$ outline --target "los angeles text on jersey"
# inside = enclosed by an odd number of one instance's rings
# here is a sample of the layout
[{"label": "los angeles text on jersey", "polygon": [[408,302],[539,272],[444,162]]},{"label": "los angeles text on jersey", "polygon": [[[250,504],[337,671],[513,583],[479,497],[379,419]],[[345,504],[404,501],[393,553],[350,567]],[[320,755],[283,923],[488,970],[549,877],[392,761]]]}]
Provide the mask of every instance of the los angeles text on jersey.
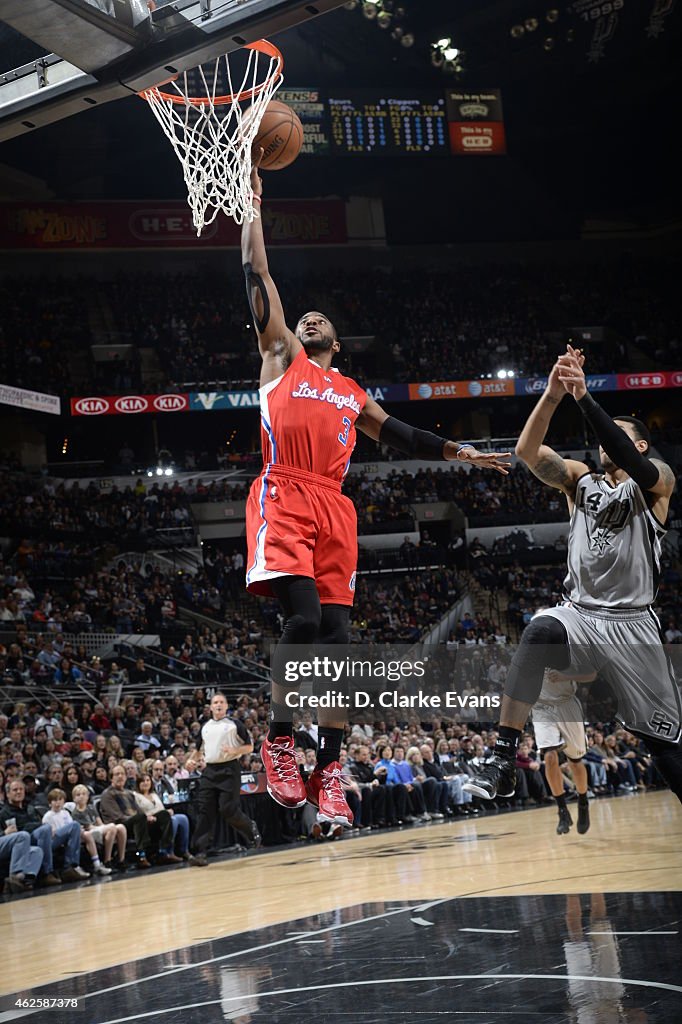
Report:
[{"label": "los angeles text on jersey", "polygon": [[321,392],[315,387],[311,386],[308,381],[301,381],[291,393],[291,398],[299,398],[316,400],[325,402],[335,405],[338,409],[351,408],[358,416],[361,411],[361,406],[352,394],[341,394],[337,392],[331,387],[326,388]]}]

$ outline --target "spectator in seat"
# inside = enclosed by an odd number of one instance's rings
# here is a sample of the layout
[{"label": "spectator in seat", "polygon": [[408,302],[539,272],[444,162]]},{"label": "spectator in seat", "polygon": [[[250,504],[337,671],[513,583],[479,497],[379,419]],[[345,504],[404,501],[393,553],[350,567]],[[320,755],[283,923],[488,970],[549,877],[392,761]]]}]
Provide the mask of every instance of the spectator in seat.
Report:
[{"label": "spectator in seat", "polygon": [[[66,795],[63,790],[56,788],[51,791],[49,799],[50,808],[43,816],[43,823],[50,826],[54,838],[60,829],[69,827],[74,820],[69,812],[64,808]],[[81,842],[86,848],[91,858],[95,873],[99,875],[111,875],[111,869],[106,867],[101,863],[94,838],[81,827],[80,832]],[[89,877],[88,872],[83,872],[83,877]],[[79,871],[84,870],[79,867]]]},{"label": "spectator in seat", "polygon": [[[121,872],[125,872],[126,868],[125,860],[127,836],[125,825],[112,823],[105,825],[97,813],[91,801],[91,795],[86,786],[82,785],[74,788],[73,794],[74,808],[71,812],[74,821],[78,822],[83,830],[87,831],[96,844],[103,847],[103,860],[106,867]],[[113,845],[117,846],[118,859],[116,863],[112,863]]]},{"label": "spectator in seat", "polygon": [[526,741],[519,744],[516,762],[517,771],[522,772],[525,777],[529,795],[539,804],[553,801],[548,795],[540,768],[540,763],[532,755],[530,743]]},{"label": "spectator in seat", "polygon": [[146,753],[154,754],[160,750],[161,744],[158,738],[152,734],[153,726],[150,721],[144,721],[141,726],[141,733],[135,739],[135,746],[140,748]]},{"label": "spectator in seat", "polygon": [[[390,762],[394,770],[391,776],[396,782],[405,785],[408,795],[408,806],[410,810],[410,815],[425,821],[431,821],[431,816],[426,809],[423,791],[419,782],[415,777],[410,766],[405,760],[405,748],[398,743],[393,749],[393,756]],[[383,759],[387,758],[387,752],[384,748]]]},{"label": "spectator in seat", "polygon": [[385,826],[387,822],[386,816],[387,812],[386,807],[387,795],[386,791],[375,774],[373,766],[370,761],[369,748],[363,744],[358,746],[354,751],[355,755],[349,762],[349,771],[359,786],[362,804],[361,809],[362,828],[377,828]]},{"label": "spectator in seat", "polygon": [[[463,783],[469,776],[463,773],[457,773],[449,774],[449,763],[442,764],[438,762],[434,756],[433,748],[427,743],[420,746],[420,751],[423,761],[423,768],[426,776],[440,782],[445,782],[448,790],[449,798],[447,804],[446,814],[452,816],[454,807],[457,813],[461,813],[466,806],[472,802],[471,794],[463,790]],[[445,743],[447,749],[447,741],[440,741]]]},{"label": "spectator in seat", "polygon": [[0,834],[0,865],[8,865],[9,873],[4,883],[3,893],[7,895],[29,891],[32,887],[39,873],[43,858],[42,851],[37,847],[32,847],[30,834],[26,831],[18,831],[16,823],[10,819]]},{"label": "spectator in seat", "polygon": [[[104,823],[124,824],[129,838],[133,836],[137,849],[137,868],[148,869],[152,865],[145,854],[152,849],[147,815],[139,809],[134,793],[126,788],[126,769],[121,765],[116,765],[112,770],[110,776],[110,785],[102,795],[100,805],[100,814]],[[159,839],[159,845],[166,850],[172,846],[172,830],[170,816],[166,815],[162,822],[163,826]]]},{"label": "spectator in seat", "polygon": [[424,769],[423,759],[418,747],[414,746],[407,749],[405,758],[411,769],[414,779],[421,785],[427,810],[431,818],[441,820],[446,816],[449,795],[447,784],[442,780],[438,780],[433,776],[428,776]]},{"label": "spectator in seat", "polygon": [[[28,804],[25,799],[26,794],[23,782],[17,779],[12,781],[9,785],[7,793],[8,802],[0,810],[0,833],[4,833],[8,819],[14,818],[18,831],[25,831],[30,834],[32,846],[37,846],[42,852],[43,858],[38,883],[47,886],[59,885],[63,881],[80,881],[90,876],[79,867],[80,855],[80,827],[73,821],[61,828],[53,835],[50,825],[42,823],[42,815],[32,804]],[[60,879],[54,871],[53,854],[56,850],[64,847],[64,868]]]},{"label": "spectator in seat", "polygon": [[146,814],[152,839],[162,835],[167,819],[170,819],[171,827],[172,841],[170,845],[163,845],[163,840],[159,838],[159,855],[156,864],[169,864],[182,862],[183,856],[176,856],[173,851],[175,837],[179,835],[179,843],[184,859],[188,859],[189,831],[189,821],[184,814],[175,814],[172,808],[165,808],[159,796],[155,791],[151,775],[147,772],[143,772],[139,777],[134,795],[138,808]]}]

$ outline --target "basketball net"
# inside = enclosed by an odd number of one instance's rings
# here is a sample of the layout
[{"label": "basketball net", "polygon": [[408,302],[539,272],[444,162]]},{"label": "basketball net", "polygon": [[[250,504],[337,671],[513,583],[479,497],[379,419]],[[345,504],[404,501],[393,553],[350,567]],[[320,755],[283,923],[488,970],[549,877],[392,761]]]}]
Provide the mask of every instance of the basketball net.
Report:
[{"label": "basketball net", "polygon": [[[208,65],[200,65],[191,72],[185,72],[168,82],[139,93],[147,102],[170,142],[181,164],[194,225],[199,237],[205,226],[211,224],[222,210],[240,224],[251,221],[259,215],[254,205],[251,184],[251,148],[266,108],[282,81],[283,58],[279,50],[266,40],[259,40],[241,49],[249,55],[240,85],[235,86],[235,69],[230,67],[229,53]],[[249,106],[241,107],[247,101],[251,101]]]}]

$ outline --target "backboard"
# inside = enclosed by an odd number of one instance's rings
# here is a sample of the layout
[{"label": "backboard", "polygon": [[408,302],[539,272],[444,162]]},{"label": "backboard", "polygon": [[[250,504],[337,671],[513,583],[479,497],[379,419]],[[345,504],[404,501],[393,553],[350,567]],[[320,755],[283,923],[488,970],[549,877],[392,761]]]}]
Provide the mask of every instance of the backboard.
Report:
[{"label": "backboard", "polygon": [[29,132],[83,110],[142,91],[174,75],[254,41],[272,35],[343,5],[343,0],[163,0],[71,0],[1,0],[0,11],[4,24],[45,50],[42,56],[20,67],[0,69],[0,141]]}]

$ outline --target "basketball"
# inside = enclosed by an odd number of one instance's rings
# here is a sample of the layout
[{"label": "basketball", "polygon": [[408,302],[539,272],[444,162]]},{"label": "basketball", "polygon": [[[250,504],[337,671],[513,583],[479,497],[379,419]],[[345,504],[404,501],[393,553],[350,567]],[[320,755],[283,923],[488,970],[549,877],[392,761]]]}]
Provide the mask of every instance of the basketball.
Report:
[{"label": "basketball", "polygon": [[255,147],[262,146],[264,153],[260,168],[267,170],[280,170],[290,165],[300,153],[303,142],[303,126],[296,112],[286,104],[277,100],[272,100],[266,109],[254,141]]}]

